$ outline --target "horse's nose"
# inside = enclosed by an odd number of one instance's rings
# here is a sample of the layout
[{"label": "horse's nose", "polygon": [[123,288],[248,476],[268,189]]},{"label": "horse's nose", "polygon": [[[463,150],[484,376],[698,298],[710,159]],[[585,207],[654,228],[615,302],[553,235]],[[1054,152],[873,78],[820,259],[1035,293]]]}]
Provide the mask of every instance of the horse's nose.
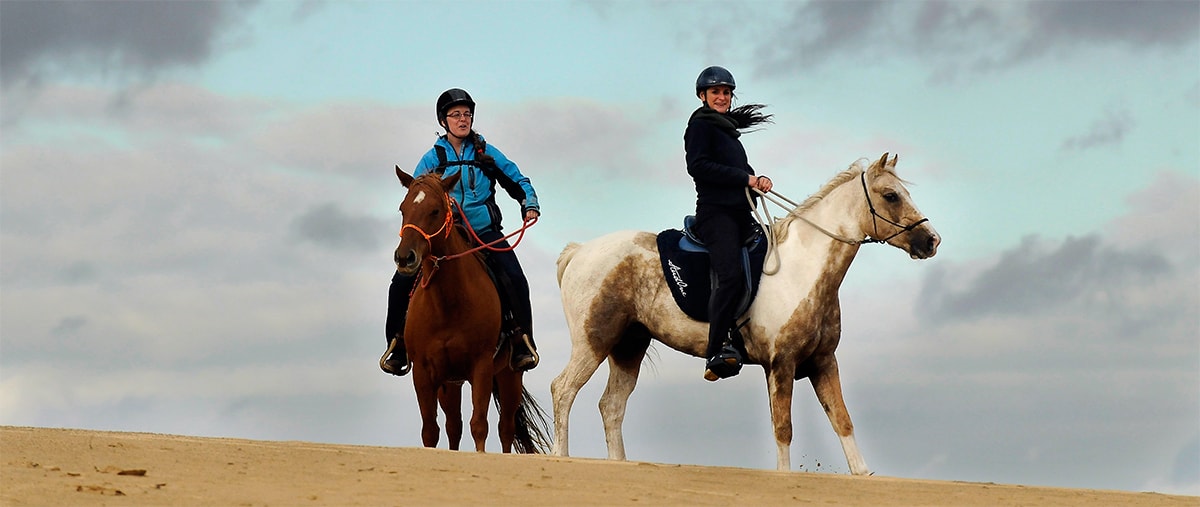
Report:
[{"label": "horse's nose", "polygon": [[395,251],[394,260],[396,265],[399,269],[410,272],[415,270],[419,265],[419,258],[413,250],[409,249],[403,255],[400,250]]},{"label": "horse's nose", "polygon": [[925,250],[927,254],[925,258],[929,258],[934,256],[936,254],[938,246],[940,243],[940,236],[936,233],[931,233],[927,240],[927,244]]},{"label": "horse's nose", "polygon": [[926,229],[916,229],[909,245],[909,253],[911,258],[916,259],[926,259],[935,256],[940,239],[936,232]]}]

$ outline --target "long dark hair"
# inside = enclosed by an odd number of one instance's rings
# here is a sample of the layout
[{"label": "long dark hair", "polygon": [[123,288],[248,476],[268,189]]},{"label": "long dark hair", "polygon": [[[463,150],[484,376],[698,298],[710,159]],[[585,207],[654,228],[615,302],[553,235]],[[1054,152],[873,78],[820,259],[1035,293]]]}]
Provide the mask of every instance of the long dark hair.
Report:
[{"label": "long dark hair", "polygon": [[[773,123],[773,114],[765,114],[760,111],[767,106],[763,104],[747,104],[732,109],[726,114],[737,123],[739,130],[750,128],[766,123]],[[752,132],[760,129],[755,129],[750,131]]]}]

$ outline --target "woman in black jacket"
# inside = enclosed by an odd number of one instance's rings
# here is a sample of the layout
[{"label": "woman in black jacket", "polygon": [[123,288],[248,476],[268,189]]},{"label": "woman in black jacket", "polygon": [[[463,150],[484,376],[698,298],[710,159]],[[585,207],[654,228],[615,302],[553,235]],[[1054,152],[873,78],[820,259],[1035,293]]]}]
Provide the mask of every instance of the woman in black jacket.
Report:
[{"label": "woman in black jacket", "polygon": [[739,139],[742,130],[769,121],[771,117],[760,112],[764,105],[752,104],[731,109],[736,84],[731,73],[722,67],[712,66],[703,70],[697,79],[695,92],[703,104],[692,114],[684,135],[687,169],[694,180],[697,193],[696,223],[693,230],[709,250],[711,266],[716,280],[709,303],[709,331],[704,378],[712,381],[737,375],[744,359],[733,343],[732,333],[736,333],[734,312],[742,294],[744,276],[740,258],[740,249],[743,243],[754,231],[755,222],[746,194],[747,186],[765,192],[772,188],[771,179],[757,175],[748,162],[745,150]]}]

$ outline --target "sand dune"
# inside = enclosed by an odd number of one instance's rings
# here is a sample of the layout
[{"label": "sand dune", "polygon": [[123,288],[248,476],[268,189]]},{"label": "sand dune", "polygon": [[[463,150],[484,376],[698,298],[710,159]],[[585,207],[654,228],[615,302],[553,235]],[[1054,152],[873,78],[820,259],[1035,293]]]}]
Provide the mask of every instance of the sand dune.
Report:
[{"label": "sand dune", "polygon": [[394,505],[639,506],[822,505],[887,507],[892,506],[1200,506],[1200,497],[1090,490],[850,476],[802,472],[792,473],[736,468],[672,465],[530,455],[483,454],[419,448],[396,448],[97,431],[0,426],[0,503],[6,506],[118,505],[125,506],[253,506]]}]

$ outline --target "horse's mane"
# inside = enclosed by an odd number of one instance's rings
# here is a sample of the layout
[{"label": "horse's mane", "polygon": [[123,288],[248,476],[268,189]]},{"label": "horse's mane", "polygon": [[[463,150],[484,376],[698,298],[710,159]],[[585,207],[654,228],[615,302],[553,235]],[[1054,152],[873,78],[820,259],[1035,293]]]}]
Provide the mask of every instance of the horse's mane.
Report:
[{"label": "horse's mane", "polygon": [[776,221],[772,228],[777,242],[785,241],[790,223],[801,214],[814,206],[830,193],[833,189],[850,180],[858,177],[869,168],[867,158],[860,158],[852,163],[848,168],[831,178],[823,187],[803,201],[800,205],[783,217]]}]

